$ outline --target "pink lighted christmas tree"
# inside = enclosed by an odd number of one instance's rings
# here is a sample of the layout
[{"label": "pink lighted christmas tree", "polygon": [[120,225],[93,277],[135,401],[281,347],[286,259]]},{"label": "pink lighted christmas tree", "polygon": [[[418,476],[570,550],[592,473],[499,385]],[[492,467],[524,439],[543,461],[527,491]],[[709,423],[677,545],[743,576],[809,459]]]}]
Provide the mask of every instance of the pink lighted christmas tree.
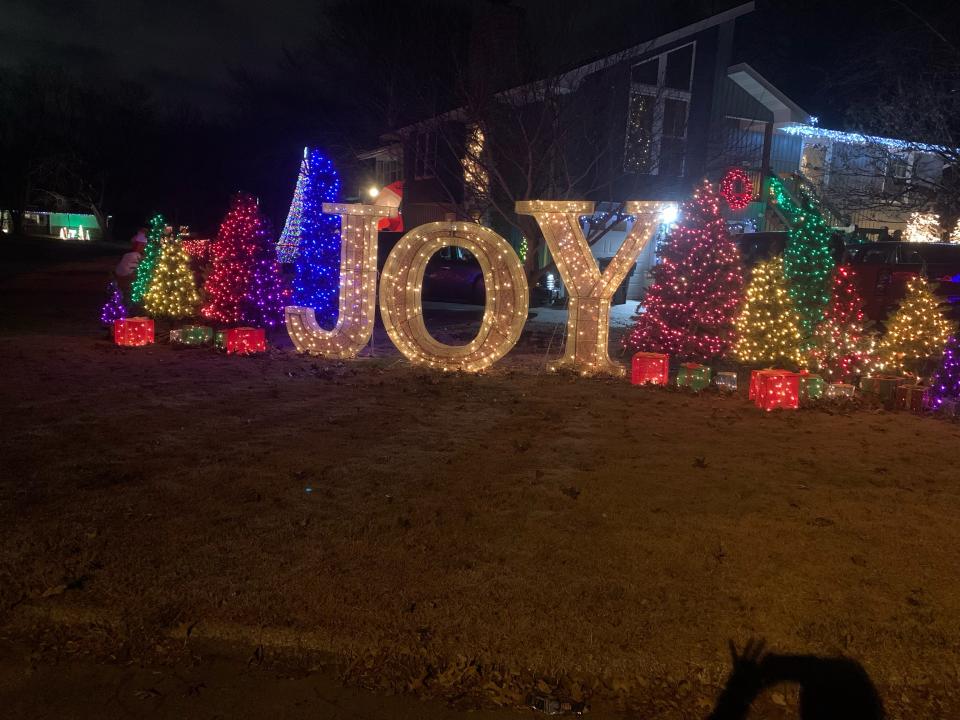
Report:
[{"label": "pink lighted christmas tree", "polygon": [[202,315],[211,320],[233,325],[272,326],[281,323],[289,292],[283,285],[280,266],[276,259],[274,240],[269,220],[259,212],[258,200],[250,194],[238,193],[233,199],[231,207],[211,248],[212,268],[204,286],[207,301],[202,310]]},{"label": "pink lighted christmas tree", "polygon": [[680,214],[681,222],[670,234],[661,252],[661,261],[652,271],[654,283],[649,290],[644,303],[646,311],[638,316],[635,327],[624,339],[624,346],[630,350],[667,353],[677,360],[709,362],[723,356],[734,341],[734,321],[742,295],[744,282],[739,250],[729,237],[720,210],[720,199],[709,182],[704,180],[690,201],[683,203]]}]

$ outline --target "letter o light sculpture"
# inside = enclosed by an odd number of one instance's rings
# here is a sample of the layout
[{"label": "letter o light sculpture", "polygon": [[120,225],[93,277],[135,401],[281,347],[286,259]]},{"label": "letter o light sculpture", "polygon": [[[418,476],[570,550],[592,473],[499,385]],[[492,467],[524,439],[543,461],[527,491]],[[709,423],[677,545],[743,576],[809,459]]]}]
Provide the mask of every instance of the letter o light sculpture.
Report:
[{"label": "letter o light sculpture", "polygon": [[[404,235],[390,253],[383,268],[380,289],[380,309],[385,328],[396,347],[412,362],[446,370],[480,371],[500,359],[517,343],[526,320],[528,307],[528,286],[523,268],[514,250],[500,235],[491,230],[472,223],[436,222],[418,227]],[[477,258],[483,273],[486,295],[483,319],[477,336],[466,345],[452,346],[435,341],[425,326],[422,309],[422,284],[427,263],[434,253],[447,245],[465,248]]]}]

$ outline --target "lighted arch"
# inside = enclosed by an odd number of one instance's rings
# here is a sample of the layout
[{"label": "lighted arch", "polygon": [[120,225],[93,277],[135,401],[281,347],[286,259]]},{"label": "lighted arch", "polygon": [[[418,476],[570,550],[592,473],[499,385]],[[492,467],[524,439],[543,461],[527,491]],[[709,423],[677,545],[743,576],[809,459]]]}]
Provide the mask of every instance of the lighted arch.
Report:
[{"label": "lighted arch", "polygon": [[[412,362],[446,370],[480,371],[500,359],[515,345],[521,334],[528,312],[528,286],[522,266],[512,247],[498,233],[473,223],[437,222],[420,226],[404,235],[391,252],[383,269],[380,293],[380,309],[385,328],[396,347]],[[421,292],[426,265],[433,254],[445,246],[459,246],[476,256],[482,270],[486,291],[485,309],[480,329],[476,337],[466,345],[452,346],[438,342],[430,335],[423,320]]]},{"label": "lighted arch", "polygon": [[392,207],[355,204],[333,204],[323,203],[323,212],[341,216],[341,253],[338,318],[335,326],[330,332],[320,327],[316,320],[314,308],[288,305],[285,309],[287,331],[297,350],[332,358],[352,358],[367,345],[371,337],[375,319],[377,276],[377,259],[378,223],[383,218],[396,217],[398,210]]}]

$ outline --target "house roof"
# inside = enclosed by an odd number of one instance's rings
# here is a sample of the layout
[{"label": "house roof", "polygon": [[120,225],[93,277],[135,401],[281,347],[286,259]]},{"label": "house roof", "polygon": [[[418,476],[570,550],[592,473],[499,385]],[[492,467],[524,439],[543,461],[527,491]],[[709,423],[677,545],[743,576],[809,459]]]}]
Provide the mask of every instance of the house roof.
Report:
[{"label": "house roof", "polygon": [[[628,59],[645,55],[655,50],[669,45],[689,36],[736,19],[755,10],[755,2],[751,0],[693,23],[657,36],[630,47],[576,67],[551,77],[505,90],[497,94],[508,97],[514,95],[534,97],[538,89],[548,82],[568,90],[573,90],[588,76]],[[455,118],[463,112],[461,107],[430,118],[404,126],[382,136],[382,140],[390,141],[403,134],[431,122]]]},{"label": "house roof", "polygon": [[751,66],[746,63],[741,63],[728,68],[727,74],[729,78],[774,114],[774,124],[791,123],[808,123],[811,119],[811,115],[801,108]]}]

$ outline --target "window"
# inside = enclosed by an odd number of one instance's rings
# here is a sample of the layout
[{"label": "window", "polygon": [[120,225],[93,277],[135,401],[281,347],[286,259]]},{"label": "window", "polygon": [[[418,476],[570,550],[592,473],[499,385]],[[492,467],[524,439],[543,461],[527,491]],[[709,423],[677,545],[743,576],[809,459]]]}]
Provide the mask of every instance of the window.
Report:
[{"label": "window", "polygon": [[433,131],[417,132],[416,139],[414,175],[415,179],[426,179],[436,177],[437,143],[437,133]]},{"label": "window", "polygon": [[624,168],[628,172],[675,177],[684,175],[687,131],[691,94],[695,44],[691,43],[635,65],[631,69],[631,77]]},{"label": "window", "polygon": [[402,163],[400,159],[385,157],[378,157],[376,160],[376,173],[377,183],[381,188],[402,179]]}]

